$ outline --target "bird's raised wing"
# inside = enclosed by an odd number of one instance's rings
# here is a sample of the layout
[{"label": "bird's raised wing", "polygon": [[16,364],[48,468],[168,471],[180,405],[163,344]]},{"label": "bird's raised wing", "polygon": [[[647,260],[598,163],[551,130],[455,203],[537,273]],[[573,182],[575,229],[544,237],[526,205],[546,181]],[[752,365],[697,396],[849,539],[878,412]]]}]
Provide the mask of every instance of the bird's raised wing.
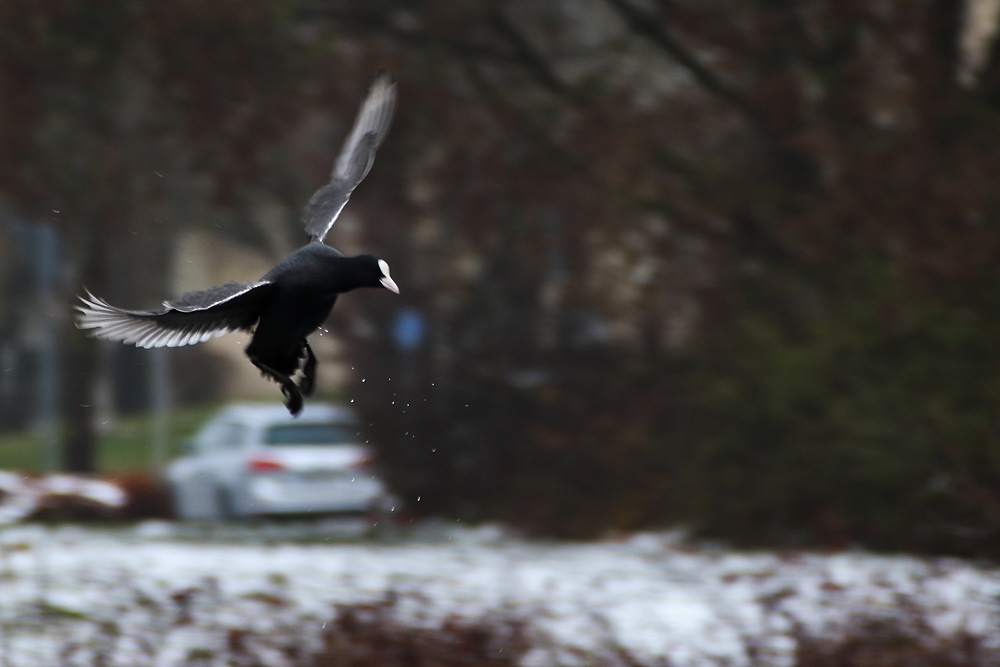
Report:
[{"label": "bird's raised wing", "polygon": [[303,217],[304,228],[313,241],[322,241],[346,204],[352,192],[368,173],[374,161],[376,151],[385,137],[392,120],[396,99],[395,85],[385,71],[379,73],[360,108],[352,128],[334,164],[331,181],[313,194],[306,207]]},{"label": "bird's raised wing", "polygon": [[97,338],[133,344],[142,348],[183,346],[202,342],[210,338],[234,331],[251,329],[259,317],[261,306],[275,288],[269,280],[253,283],[239,283],[233,282],[206,290],[187,293],[177,299],[165,302],[161,311],[140,311],[120,309],[95,296],[88,291],[86,296],[79,297],[82,304],[76,305],[75,321],[78,328],[89,330],[90,335]]}]

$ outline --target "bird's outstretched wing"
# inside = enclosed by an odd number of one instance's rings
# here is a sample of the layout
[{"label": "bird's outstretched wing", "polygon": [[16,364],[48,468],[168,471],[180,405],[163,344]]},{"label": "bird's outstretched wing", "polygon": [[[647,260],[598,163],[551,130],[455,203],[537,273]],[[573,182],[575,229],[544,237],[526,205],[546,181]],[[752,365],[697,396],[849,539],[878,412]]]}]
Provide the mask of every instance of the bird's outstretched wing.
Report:
[{"label": "bird's outstretched wing", "polygon": [[368,173],[374,161],[376,151],[385,137],[391,122],[396,100],[395,86],[388,73],[383,71],[379,73],[361,106],[353,126],[334,164],[331,181],[313,194],[306,207],[303,217],[304,228],[313,241],[322,241],[346,204],[352,192]]},{"label": "bird's outstretched wing", "polygon": [[240,283],[232,282],[206,290],[187,293],[174,300],[164,302],[161,311],[140,311],[120,309],[95,296],[88,291],[86,296],[79,297],[81,304],[76,305],[75,321],[78,328],[89,330],[90,335],[97,338],[133,344],[142,348],[183,346],[202,342],[212,337],[238,330],[250,330],[259,318],[261,305],[272,292],[275,285],[268,280],[254,283]]}]

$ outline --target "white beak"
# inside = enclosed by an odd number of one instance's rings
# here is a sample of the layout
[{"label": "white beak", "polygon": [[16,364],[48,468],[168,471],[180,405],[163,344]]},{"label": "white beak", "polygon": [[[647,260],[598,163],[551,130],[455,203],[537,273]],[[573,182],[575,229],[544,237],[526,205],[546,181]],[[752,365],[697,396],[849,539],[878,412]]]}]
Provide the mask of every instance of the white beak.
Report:
[{"label": "white beak", "polygon": [[400,293],[399,289],[395,282],[389,276],[385,276],[379,279],[382,286],[396,294]]}]

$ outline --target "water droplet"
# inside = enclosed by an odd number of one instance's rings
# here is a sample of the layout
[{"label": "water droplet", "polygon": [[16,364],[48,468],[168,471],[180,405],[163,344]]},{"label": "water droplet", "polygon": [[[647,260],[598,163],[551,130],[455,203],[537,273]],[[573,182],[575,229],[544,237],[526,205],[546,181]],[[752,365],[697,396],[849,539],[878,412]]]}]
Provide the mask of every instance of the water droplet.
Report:
[{"label": "water droplet", "polygon": [[355,401],[355,399],[350,399],[350,403],[354,403]]},{"label": "water droplet", "polygon": [[416,498],[416,501],[419,502],[420,502],[421,498],[422,497],[418,495]]},{"label": "water droplet", "polygon": [[362,378],[361,382],[363,383],[367,380],[364,378]]}]

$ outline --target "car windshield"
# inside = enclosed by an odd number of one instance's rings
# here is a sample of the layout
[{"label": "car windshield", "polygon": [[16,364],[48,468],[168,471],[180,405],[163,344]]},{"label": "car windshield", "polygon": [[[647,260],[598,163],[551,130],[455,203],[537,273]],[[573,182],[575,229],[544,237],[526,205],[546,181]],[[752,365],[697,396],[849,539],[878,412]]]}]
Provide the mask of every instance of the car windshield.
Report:
[{"label": "car windshield", "polygon": [[264,444],[277,446],[286,445],[320,445],[339,444],[356,442],[358,438],[356,428],[347,424],[321,423],[304,423],[302,424],[291,424],[274,426],[267,429],[264,439]]}]

